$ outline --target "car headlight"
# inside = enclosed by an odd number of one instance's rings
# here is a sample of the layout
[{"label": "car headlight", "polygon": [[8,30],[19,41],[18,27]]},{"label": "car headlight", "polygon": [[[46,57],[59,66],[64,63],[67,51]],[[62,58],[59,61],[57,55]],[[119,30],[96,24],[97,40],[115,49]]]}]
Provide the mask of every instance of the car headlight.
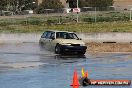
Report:
[{"label": "car headlight", "polygon": [[80,44],[80,46],[87,46],[84,44]]},{"label": "car headlight", "polygon": [[70,46],[72,44],[68,43],[64,43],[60,45],[69,45]]}]

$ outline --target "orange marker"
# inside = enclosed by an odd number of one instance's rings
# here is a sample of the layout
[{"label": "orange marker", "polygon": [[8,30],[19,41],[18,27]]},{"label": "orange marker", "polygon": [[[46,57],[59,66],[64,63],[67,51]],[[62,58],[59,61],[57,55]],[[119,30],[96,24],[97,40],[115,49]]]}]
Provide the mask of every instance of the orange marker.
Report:
[{"label": "orange marker", "polygon": [[83,67],[81,73],[82,71],[82,77],[88,77],[88,71],[86,72],[85,73],[84,69]]},{"label": "orange marker", "polygon": [[71,88],[79,88],[79,86],[74,86]]},{"label": "orange marker", "polygon": [[88,77],[88,72],[89,71],[85,72],[85,77],[89,78]]},{"label": "orange marker", "polygon": [[73,79],[71,86],[80,86],[78,78],[77,70],[75,68],[74,72]]}]

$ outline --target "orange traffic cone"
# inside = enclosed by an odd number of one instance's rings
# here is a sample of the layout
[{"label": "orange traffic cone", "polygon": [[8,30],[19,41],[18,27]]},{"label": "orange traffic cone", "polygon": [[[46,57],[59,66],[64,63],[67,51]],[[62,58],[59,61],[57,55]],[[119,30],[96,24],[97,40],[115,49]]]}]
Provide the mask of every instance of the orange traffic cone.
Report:
[{"label": "orange traffic cone", "polygon": [[75,68],[74,72],[73,79],[71,86],[80,86],[78,78],[77,70]]},{"label": "orange traffic cone", "polygon": [[88,78],[89,74],[88,76],[88,72],[89,71],[85,72],[85,77]]},{"label": "orange traffic cone", "polygon": [[79,88],[79,86],[74,86],[71,88]]}]

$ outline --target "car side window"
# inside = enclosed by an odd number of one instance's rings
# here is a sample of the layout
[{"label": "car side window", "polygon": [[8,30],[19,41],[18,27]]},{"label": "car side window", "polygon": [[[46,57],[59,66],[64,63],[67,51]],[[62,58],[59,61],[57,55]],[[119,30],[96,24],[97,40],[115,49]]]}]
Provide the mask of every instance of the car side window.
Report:
[{"label": "car side window", "polygon": [[56,34],[56,38],[62,38],[66,37],[65,34],[67,33],[63,32],[57,32]]},{"label": "car side window", "polygon": [[47,32],[47,31],[43,33],[41,37],[42,38],[46,38]]},{"label": "car side window", "polygon": [[52,32],[47,32],[46,38],[49,39],[50,39]]},{"label": "car side window", "polygon": [[52,32],[50,38],[51,39],[53,39],[54,38],[55,40],[55,32]]}]

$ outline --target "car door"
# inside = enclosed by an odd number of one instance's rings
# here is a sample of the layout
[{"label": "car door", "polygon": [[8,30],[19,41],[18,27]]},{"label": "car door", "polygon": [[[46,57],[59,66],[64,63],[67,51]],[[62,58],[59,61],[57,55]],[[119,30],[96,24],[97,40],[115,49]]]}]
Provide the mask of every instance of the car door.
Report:
[{"label": "car door", "polygon": [[40,41],[45,49],[49,50],[50,46],[49,44],[51,43],[49,43],[50,39],[51,31],[46,31],[46,33],[45,31],[41,37]]},{"label": "car door", "polygon": [[40,39],[40,43],[43,44],[44,47],[46,45],[46,41],[44,40],[46,40],[46,36],[48,32],[47,31],[43,33]]},{"label": "car door", "polygon": [[53,32],[51,31],[49,31],[46,36],[45,43],[46,41],[46,48],[49,50],[51,50],[52,39],[51,36]]},{"label": "car door", "polygon": [[52,32],[51,35],[50,40],[51,38],[50,42],[50,46],[52,51],[54,51],[56,43],[55,38],[56,40],[55,36],[55,32]]}]

